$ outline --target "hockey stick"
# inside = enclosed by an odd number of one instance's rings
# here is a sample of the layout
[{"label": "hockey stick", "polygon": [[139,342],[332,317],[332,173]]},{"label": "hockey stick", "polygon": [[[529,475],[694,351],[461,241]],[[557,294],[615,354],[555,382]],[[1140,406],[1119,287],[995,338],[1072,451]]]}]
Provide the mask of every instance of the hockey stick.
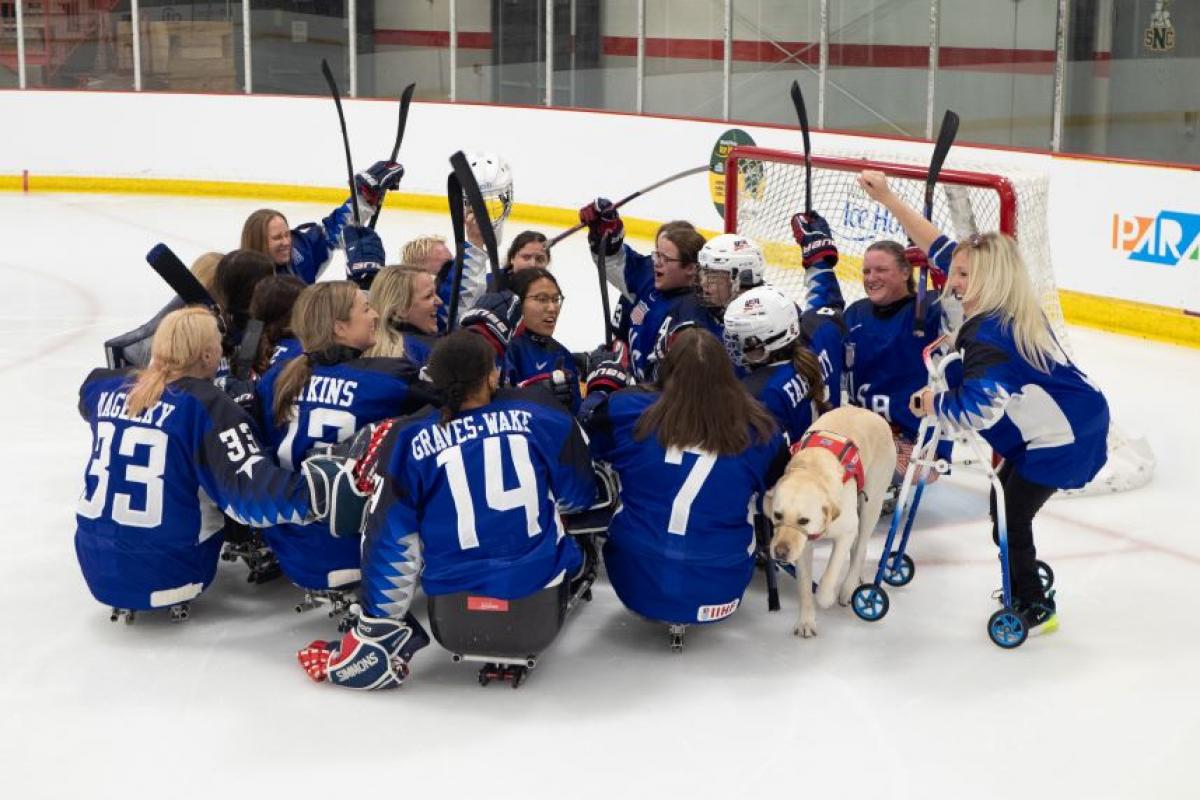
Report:
[{"label": "hockey stick", "polygon": [[[934,202],[934,189],[943,164],[956,136],[959,125],[959,116],[948,109],[944,116],[932,156],[926,181],[923,212],[926,219],[931,221]],[[914,335],[920,337],[924,336],[924,312],[927,289],[928,263],[921,265],[917,282],[917,297],[914,312]]]},{"label": "hockey stick", "polygon": [[[612,207],[615,211],[638,197],[662,186],[688,176],[700,173],[708,170],[710,166],[706,164],[698,167],[688,169],[677,173],[641,189],[619,200]],[[552,237],[547,243],[548,249],[578,231],[586,227],[582,222]]]},{"label": "hockey stick", "polygon": [[263,320],[251,319],[247,324],[230,369],[233,377],[244,380],[250,377],[252,369],[257,358],[260,344],[264,330]]},{"label": "hockey stick", "polygon": [[474,217],[481,233],[490,263],[492,278],[492,291],[500,291],[506,288],[498,257],[498,248],[493,225],[476,178],[465,155],[461,150],[450,156],[450,162],[466,200],[473,212]]},{"label": "hockey stick", "polygon": [[805,181],[805,215],[812,213],[812,167],[810,134],[808,118],[801,90],[798,81],[793,81],[791,88],[791,96],[797,116],[802,135],[804,151]]},{"label": "hockey stick", "polygon": [[447,319],[447,332],[451,332],[456,328],[464,262],[465,240],[464,201],[462,189],[456,174],[452,172],[447,177],[447,197],[452,223],[452,229],[455,242],[455,250],[453,264],[451,268],[451,291]]},{"label": "hockey stick", "polygon": [[210,294],[170,248],[162,243],[158,243],[147,253],[146,260],[154,270],[179,296],[186,305],[198,304],[206,306],[219,315],[219,307]]},{"label": "hockey stick", "polygon": [[322,59],[321,66],[322,72],[327,83],[336,106],[345,153],[347,165],[351,205],[356,227],[362,227],[358,207],[354,176],[354,172],[345,118],[339,91],[327,60]]},{"label": "hockey stick", "polygon": [[[405,132],[409,108],[415,88],[415,83],[410,83],[404,90],[401,97],[397,130],[395,142],[389,158],[390,163],[396,161]],[[379,206],[369,222],[369,226],[373,231],[382,209],[382,197]]]},{"label": "hockey stick", "polygon": [[609,233],[605,233],[601,238],[598,249],[595,255],[595,261],[599,279],[605,341],[605,347],[611,351],[614,338],[611,321],[611,311],[606,270],[606,254],[610,239]]}]

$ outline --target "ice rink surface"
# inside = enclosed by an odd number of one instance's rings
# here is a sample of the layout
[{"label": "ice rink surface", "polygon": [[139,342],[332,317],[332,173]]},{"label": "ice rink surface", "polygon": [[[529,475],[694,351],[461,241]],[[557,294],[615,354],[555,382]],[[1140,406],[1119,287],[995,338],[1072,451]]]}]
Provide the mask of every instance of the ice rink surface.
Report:
[{"label": "ice rink surface", "polygon": [[[762,577],[756,577],[736,616],[716,626],[690,629],[681,656],[669,651],[664,630],[626,613],[603,579],[520,690],[477,686],[474,667],[454,664],[436,644],[416,655],[411,680],[398,692],[358,694],[311,683],[295,662],[296,648],[336,633],[323,612],[294,613],[300,592],[282,580],[259,587],[246,584],[244,567],[225,564],[184,625],[147,613],[134,625],[113,624],[85,588],[73,552],[74,509],[89,448],[89,432],[76,411],[77,389],[90,368],[103,363],[101,341],[145,321],[169,296],[143,259],[151,245],[164,240],[187,262],[204,251],[232,249],[246,215],[260,203],[163,197],[0,194],[0,388],[6,446],[1,464],[4,557],[0,561],[0,602],[9,624],[0,695],[0,782],[5,797],[335,797],[368,795],[415,800],[444,797],[863,797],[1196,798],[1200,782],[1189,765],[1200,749],[1200,631],[1191,599],[1200,583],[1200,528],[1197,524],[1200,352],[1080,329],[1070,331],[1078,362],[1106,392],[1116,420],[1147,437],[1159,461],[1154,483],[1128,495],[1052,500],[1038,517],[1039,554],[1056,569],[1061,631],[1006,653],[984,633],[1000,574],[988,531],[983,478],[956,475],[928,491],[910,550],[918,569],[912,585],[891,591],[891,613],[875,625],[861,622],[845,607],[819,613],[816,639],[796,639],[794,581],[783,579],[784,609],[768,615]],[[574,349],[591,348],[601,333],[598,291],[582,234],[555,248],[554,268],[568,298],[558,337]],[[406,239],[424,232],[449,234],[448,219],[387,210],[379,227],[392,258]],[[326,207],[279,204],[293,225],[323,216]],[[883,546],[879,528],[869,558]]]}]

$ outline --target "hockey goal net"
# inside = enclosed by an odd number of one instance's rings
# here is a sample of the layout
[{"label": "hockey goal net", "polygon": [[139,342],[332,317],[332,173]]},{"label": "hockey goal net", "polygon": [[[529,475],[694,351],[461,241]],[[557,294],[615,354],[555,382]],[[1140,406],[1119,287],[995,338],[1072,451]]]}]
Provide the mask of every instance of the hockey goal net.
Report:
[{"label": "hockey goal net", "polygon": [[[1047,215],[1048,181],[1045,176],[973,165],[962,169],[957,162],[954,169],[942,169],[934,191],[932,221],[942,231],[960,242],[976,232],[1000,231],[1014,237],[1047,317],[1062,347],[1071,353],[1051,261]],[[791,236],[790,217],[805,207],[805,161],[800,153],[756,147],[735,147],[726,162],[725,230],[749,236],[762,247],[767,263],[766,281],[801,303],[804,297],[804,275],[799,248]],[[812,207],[828,221],[840,254],[837,273],[847,305],[864,296],[861,280],[862,259],[868,245],[885,238],[905,243],[903,228],[887,210],[870,200],[858,186],[855,178],[864,168],[885,172],[894,191],[912,207],[923,208],[927,165],[849,155],[812,157]],[[1129,438],[1114,424],[1109,435],[1109,464],[1081,494],[1128,490],[1146,484],[1152,475],[1155,460],[1144,440]]]}]

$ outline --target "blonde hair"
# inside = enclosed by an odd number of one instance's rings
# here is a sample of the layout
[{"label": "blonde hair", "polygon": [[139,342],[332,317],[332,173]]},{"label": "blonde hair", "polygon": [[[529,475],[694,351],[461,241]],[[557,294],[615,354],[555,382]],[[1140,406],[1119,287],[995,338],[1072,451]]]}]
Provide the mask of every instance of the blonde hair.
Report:
[{"label": "blonde hair", "polygon": [[215,316],[205,307],[191,306],[176,310],[166,315],[159,324],[151,343],[151,359],[148,367],[135,373],[136,379],[126,398],[126,409],[130,418],[139,415],[159,401],[167,384],[183,376],[197,365],[205,351],[211,349],[215,341],[219,342],[220,336]]},{"label": "blonde hair", "polygon": [[405,355],[404,338],[395,325],[405,320],[413,305],[417,291],[419,276],[433,277],[426,271],[414,266],[386,266],[378,272],[371,286],[369,298],[372,307],[378,312],[380,319],[375,344],[366,352],[366,356],[401,357]]},{"label": "blonde hair", "polygon": [[206,252],[195,259],[190,268],[192,273],[218,304],[223,304],[224,300],[216,295],[216,278],[217,266],[224,254],[217,252]]},{"label": "blonde hair", "polygon": [[335,345],[334,322],[348,322],[360,287],[349,281],[330,281],[309,285],[297,298],[291,317],[291,329],[302,344],[305,355],[292,359],[283,369],[276,383],[273,409],[276,426],[289,421],[292,414],[292,406],[312,375],[312,364],[307,354],[321,352]]},{"label": "blonde hair", "polygon": [[267,230],[271,220],[278,217],[284,220],[285,226],[287,222],[285,215],[275,209],[260,209],[251,213],[244,224],[241,236],[240,249],[252,250],[267,256],[270,256]]},{"label": "blonde hair", "polygon": [[973,306],[972,316],[994,314],[1000,318],[1001,328],[1011,331],[1017,349],[1022,358],[1043,373],[1048,373],[1053,364],[1059,361],[1060,352],[1014,239],[997,232],[973,236],[959,247],[969,260],[970,266],[963,304]]},{"label": "blonde hair", "polygon": [[401,253],[401,263],[408,265],[419,265],[429,258],[435,248],[439,245],[446,245],[445,237],[434,235],[425,235],[407,242],[403,247]]}]

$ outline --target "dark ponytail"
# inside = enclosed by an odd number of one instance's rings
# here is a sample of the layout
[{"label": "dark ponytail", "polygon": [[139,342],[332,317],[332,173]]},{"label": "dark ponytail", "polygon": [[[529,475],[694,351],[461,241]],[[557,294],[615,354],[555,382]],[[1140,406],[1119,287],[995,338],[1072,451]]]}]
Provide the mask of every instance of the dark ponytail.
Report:
[{"label": "dark ponytail", "polygon": [[794,346],[792,356],[792,364],[797,373],[805,382],[808,387],[805,397],[815,403],[818,414],[822,414],[832,409],[832,406],[826,398],[826,388],[819,360],[799,338]]},{"label": "dark ponytail", "polygon": [[439,339],[430,356],[426,369],[434,385],[442,397],[441,422],[444,426],[460,413],[465,400],[487,382],[495,366],[495,351],[483,337],[472,331],[460,330]]}]

